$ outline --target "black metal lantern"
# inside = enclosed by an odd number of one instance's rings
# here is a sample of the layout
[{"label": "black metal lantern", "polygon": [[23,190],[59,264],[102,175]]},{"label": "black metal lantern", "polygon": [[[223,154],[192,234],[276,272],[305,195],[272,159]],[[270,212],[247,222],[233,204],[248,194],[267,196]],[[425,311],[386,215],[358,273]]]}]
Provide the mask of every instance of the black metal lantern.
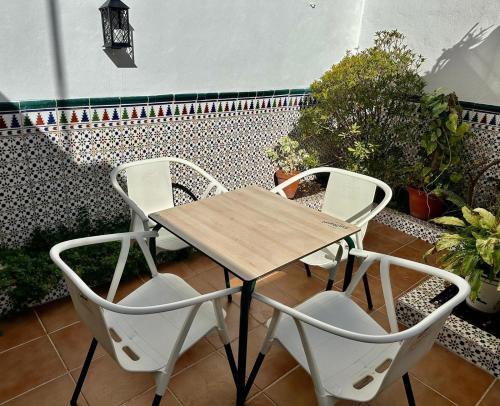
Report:
[{"label": "black metal lantern", "polygon": [[119,0],[107,0],[99,9],[101,13],[103,33],[104,43],[104,48],[126,48],[131,47],[131,40],[129,20],[129,7]]}]

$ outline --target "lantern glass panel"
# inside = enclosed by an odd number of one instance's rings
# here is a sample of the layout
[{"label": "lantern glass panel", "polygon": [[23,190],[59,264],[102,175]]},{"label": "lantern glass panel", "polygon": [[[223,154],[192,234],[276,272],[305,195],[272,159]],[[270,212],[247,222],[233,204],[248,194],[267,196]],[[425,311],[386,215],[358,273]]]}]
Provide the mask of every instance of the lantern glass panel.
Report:
[{"label": "lantern glass panel", "polygon": [[129,10],[117,9],[111,9],[110,12],[112,32],[112,37],[113,45],[118,46],[129,46],[129,38],[128,11]]}]

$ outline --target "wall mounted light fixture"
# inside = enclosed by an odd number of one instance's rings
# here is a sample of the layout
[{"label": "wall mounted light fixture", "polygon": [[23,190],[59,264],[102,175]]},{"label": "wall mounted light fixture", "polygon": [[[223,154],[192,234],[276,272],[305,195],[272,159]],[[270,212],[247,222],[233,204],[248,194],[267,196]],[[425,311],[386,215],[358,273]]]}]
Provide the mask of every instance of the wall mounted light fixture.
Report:
[{"label": "wall mounted light fixture", "polygon": [[102,24],[104,44],[104,48],[111,48],[115,49],[131,47],[131,37],[129,19],[129,7],[120,0],[107,0],[99,9],[101,13]]}]

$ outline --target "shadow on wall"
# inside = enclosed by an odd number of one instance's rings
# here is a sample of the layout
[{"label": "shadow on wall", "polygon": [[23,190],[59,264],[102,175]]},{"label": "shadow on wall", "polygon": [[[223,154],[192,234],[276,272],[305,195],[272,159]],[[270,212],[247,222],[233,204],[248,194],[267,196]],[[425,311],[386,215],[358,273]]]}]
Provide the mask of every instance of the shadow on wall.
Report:
[{"label": "shadow on wall", "polygon": [[[483,28],[476,23],[461,39],[458,43],[447,49],[443,49],[442,53],[431,70],[424,75],[426,82],[433,87],[448,87],[452,89],[469,89],[469,95],[458,94],[459,98],[468,99],[472,94],[475,99],[470,101],[483,102],[487,104],[500,104],[500,26]],[[499,103],[495,103],[491,101],[496,99]]]},{"label": "shadow on wall", "polygon": [[58,97],[63,99],[67,97],[67,90],[66,75],[62,51],[61,31],[59,17],[59,7],[58,0],[47,0],[47,7],[49,11],[49,27],[50,43],[53,44],[53,53],[55,68],[54,70],[55,76],[56,89]]},{"label": "shadow on wall", "polygon": [[130,27],[130,43],[131,47],[116,49],[110,49],[106,48],[102,49],[115,65],[116,67],[121,68],[137,68],[135,63],[134,46],[134,36],[133,34],[134,30],[131,24]]}]

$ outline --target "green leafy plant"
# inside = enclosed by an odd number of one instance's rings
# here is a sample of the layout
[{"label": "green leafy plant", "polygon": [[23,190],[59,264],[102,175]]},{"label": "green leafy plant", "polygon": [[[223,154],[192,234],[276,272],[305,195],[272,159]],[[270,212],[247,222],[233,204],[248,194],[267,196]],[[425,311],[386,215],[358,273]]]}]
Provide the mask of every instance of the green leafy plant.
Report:
[{"label": "green leafy plant", "polygon": [[332,163],[336,166],[372,175],[394,185],[403,183],[406,164],[404,144],[416,142],[418,131],[421,126],[421,117],[417,114],[418,106],[410,99],[423,95],[424,82],[417,72],[424,59],[408,48],[403,35],[397,31],[382,31],[376,33],[374,46],[361,51],[348,51],[344,58],[330,69],[317,81],[311,85],[312,103],[302,111],[297,128],[298,138],[302,145],[309,151],[315,151],[322,163]]},{"label": "green leafy plant", "polygon": [[314,155],[309,154],[305,149],[299,148],[299,142],[287,136],[285,136],[278,139],[277,144],[273,148],[266,150],[266,155],[279,169],[288,174],[300,171],[305,170],[317,164],[317,160]]},{"label": "green leafy plant", "polygon": [[[71,228],[64,226],[60,226],[52,230],[36,230],[27,244],[19,248],[0,248],[0,291],[7,293],[14,304],[14,311],[20,310],[43,299],[51,290],[57,287],[62,277],[60,270],[54,265],[49,256],[49,251],[52,246],[59,242],[81,237],[128,231],[130,221],[121,219],[117,220],[90,222],[87,212],[81,212],[75,226]],[[63,253],[62,257],[80,276],[88,285],[97,287],[111,281],[120,250],[120,243],[114,242],[76,248]],[[123,276],[124,279],[143,273],[149,272],[140,248],[135,244],[131,248]],[[189,250],[172,253],[161,253],[158,257],[159,262],[174,260],[189,254]]]},{"label": "green leafy plant", "polygon": [[462,193],[463,177],[463,170],[462,165],[463,159],[464,143],[467,137],[471,136],[468,123],[462,122],[462,109],[455,93],[448,93],[442,89],[437,89],[432,93],[422,96],[420,104],[420,109],[423,120],[428,126],[421,136],[418,161],[411,171],[410,180],[410,185],[430,192],[434,191],[442,196],[446,190],[456,193]]},{"label": "green leafy plant", "polygon": [[[454,233],[443,233],[433,247],[424,256],[430,255],[435,252],[442,252],[437,261],[447,270],[468,279],[471,286],[471,300],[477,300],[483,276],[491,281],[497,280],[500,276],[500,218],[482,208],[477,208],[471,211],[468,207],[464,206],[462,210],[463,219],[450,216],[446,216],[430,220],[436,223],[451,227]],[[500,290],[500,280],[497,288]]]}]

